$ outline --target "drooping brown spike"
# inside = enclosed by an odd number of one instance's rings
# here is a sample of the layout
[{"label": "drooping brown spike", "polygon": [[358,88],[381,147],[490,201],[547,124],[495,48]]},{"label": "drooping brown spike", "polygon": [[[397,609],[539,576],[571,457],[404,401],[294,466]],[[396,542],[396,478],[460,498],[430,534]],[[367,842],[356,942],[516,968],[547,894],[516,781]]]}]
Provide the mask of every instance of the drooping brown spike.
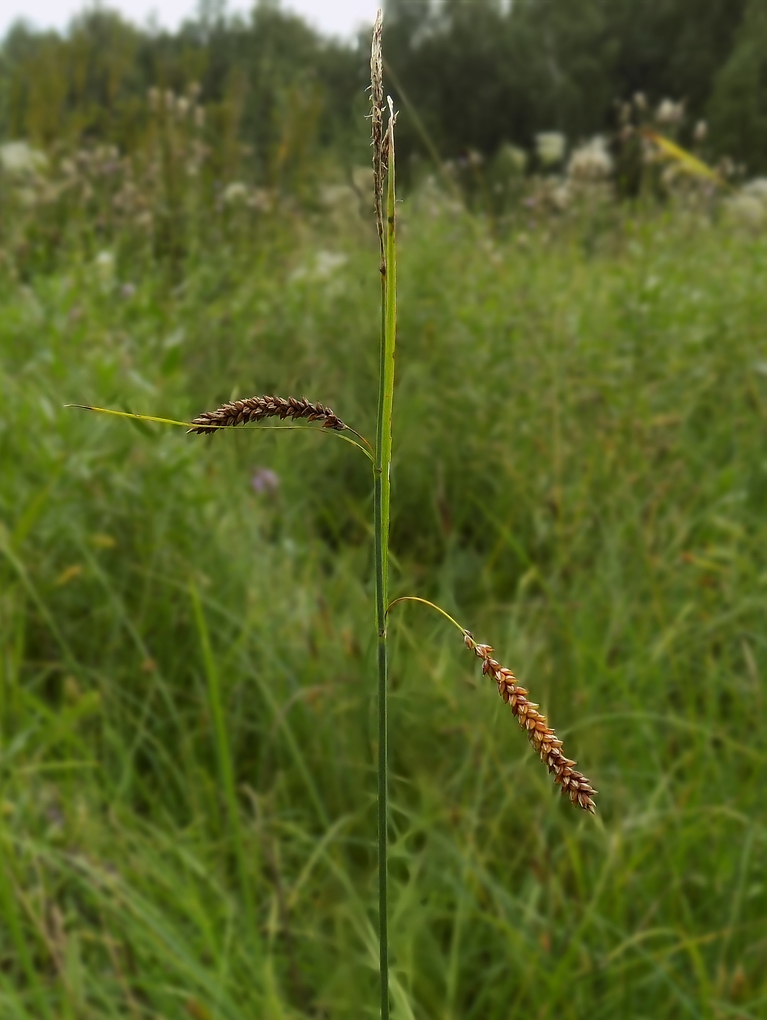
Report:
[{"label": "drooping brown spike", "polygon": [[484,675],[492,676],[505,703],[509,704],[514,715],[536,751],[554,776],[554,781],[569,798],[573,804],[593,814],[596,806],[593,797],[596,793],[588,779],[574,768],[576,762],[565,757],[562,751],[562,741],[557,738],[553,729],[549,727],[545,715],[538,711],[538,706],[527,699],[527,690],[518,684],[514,675],[510,670],[500,665],[492,656],[493,647],[478,643],[470,632],[464,630],[464,642],[482,661],[482,671]]},{"label": "drooping brown spike", "polygon": [[289,397],[285,398],[272,395],[263,395],[231,401],[210,412],[204,412],[192,420],[194,427],[188,431],[198,434],[210,434],[220,428],[261,421],[266,418],[278,417],[282,420],[289,418],[296,420],[301,419],[320,422],[323,427],[341,431],[347,428],[344,422],[336,416],[331,408],[320,403],[313,403],[303,398]]}]

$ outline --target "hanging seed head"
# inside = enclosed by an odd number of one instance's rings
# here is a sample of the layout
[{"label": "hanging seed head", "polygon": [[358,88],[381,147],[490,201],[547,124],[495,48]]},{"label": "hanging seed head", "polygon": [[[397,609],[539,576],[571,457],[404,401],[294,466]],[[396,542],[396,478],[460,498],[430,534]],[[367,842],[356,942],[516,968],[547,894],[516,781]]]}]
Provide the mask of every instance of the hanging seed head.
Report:
[{"label": "hanging seed head", "polygon": [[595,814],[594,790],[588,779],[575,769],[576,762],[565,757],[562,751],[562,741],[557,738],[553,729],[549,727],[545,715],[538,711],[538,706],[527,699],[528,691],[519,685],[512,672],[498,663],[492,656],[493,647],[478,643],[470,632],[464,630],[464,644],[482,660],[482,672],[496,680],[499,693],[505,702],[510,705],[512,711],[536,751],[554,776],[554,781],[569,798],[573,804],[591,813]]},{"label": "hanging seed head", "polygon": [[297,419],[305,419],[310,422],[319,421],[323,427],[342,432],[347,427],[344,422],[336,416],[332,409],[320,403],[313,403],[303,398],[289,397],[285,398],[271,395],[264,395],[231,401],[210,412],[205,412],[192,420],[194,427],[188,431],[198,434],[212,433],[219,428],[260,421],[272,417]]}]

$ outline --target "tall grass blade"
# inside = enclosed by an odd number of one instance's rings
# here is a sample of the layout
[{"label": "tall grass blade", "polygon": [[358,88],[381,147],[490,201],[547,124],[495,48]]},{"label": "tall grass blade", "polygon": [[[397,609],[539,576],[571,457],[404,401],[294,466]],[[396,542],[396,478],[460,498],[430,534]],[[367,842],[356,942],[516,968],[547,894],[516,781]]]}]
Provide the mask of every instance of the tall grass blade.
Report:
[{"label": "tall grass blade", "polygon": [[248,865],[237,797],[231,751],[221,695],[220,682],[201,603],[196,587],[192,585],[190,589],[195,619],[198,630],[207,682],[210,707],[213,720],[215,743],[220,777],[234,844],[234,850],[248,925],[253,943],[258,945],[260,941],[255,904],[250,872]]}]

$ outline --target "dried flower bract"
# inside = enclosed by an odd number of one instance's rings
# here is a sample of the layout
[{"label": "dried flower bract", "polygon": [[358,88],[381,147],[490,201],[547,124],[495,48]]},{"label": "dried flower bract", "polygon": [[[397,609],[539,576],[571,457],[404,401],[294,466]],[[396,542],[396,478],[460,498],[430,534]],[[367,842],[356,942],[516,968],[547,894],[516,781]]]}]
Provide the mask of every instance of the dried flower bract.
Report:
[{"label": "dried flower bract", "polygon": [[198,434],[212,433],[219,428],[260,421],[272,417],[299,419],[321,422],[323,427],[342,432],[347,427],[344,422],[336,416],[332,409],[320,403],[313,403],[303,398],[289,397],[285,398],[271,395],[263,395],[228,402],[211,412],[205,412],[192,420],[194,427],[188,431]]},{"label": "dried flower bract", "polygon": [[497,683],[499,694],[511,708],[520,725],[526,732],[531,743],[554,777],[555,781],[574,804],[593,814],[595,810],[593,795],[597,792],[592,787],[588,779],[575,769],[576,762],[566,758],[562,751],[562,741],[557,738],[553,729],[549,727],[545,716],[537,710],[538,706],[527,699],[527,690],[519,685],[513,673],[492,658],[493,647],[478,643],[469,631],[464,631],[464,642],[482,661],[483,674],[491,676]]}]

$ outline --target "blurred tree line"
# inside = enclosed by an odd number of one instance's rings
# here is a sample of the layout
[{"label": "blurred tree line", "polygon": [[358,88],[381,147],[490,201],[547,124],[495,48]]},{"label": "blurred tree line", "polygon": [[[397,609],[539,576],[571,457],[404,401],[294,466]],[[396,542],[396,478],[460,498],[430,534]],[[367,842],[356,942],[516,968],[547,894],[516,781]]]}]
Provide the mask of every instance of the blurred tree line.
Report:
[{"label": "blurred tree line", "polygon": [[763,0],[474,0],[445,0],[437,6],[427,0],[389,0],[387,50],[392,80],[418,111],[421,123],[404,117],[399,127],[399,149],[417,150],[423,143],[418,134],[427,135],[441,153],[453,154],[471,148],[488,155],[506,141],[529,148],[537,131],[561,130],[570,140],[581,140],[615,127],[617,104],[642,91],[655,104],[665,97],[685,101],[690,132],[699,120],[709,121],[711,151],[745,162],[751,172],[767,168],[767,3]]},{"label": "blurred tree line", "polygon": [[366,144],[357,127],[367,111],[366,70],[355,48],[321,38],[298,17],[281,10],[276,0],[259,0],[248,19],[225,17],[222,6],[202,0],[197,15],[174,33],[138,28],[108,9],[92,9],[75,18],[66,34],[33,31],[20,22],[11,29],[0,50],[0,139],[25,139],[43,148],[110,142],[126,152],[141,148],[152,128],[147,108],[192,93],[205,110],[207,136],[215,142],[215,155],[223,178],[235,174],[243,152],[253,160],[256,175],[264,184],[288,184],[319,151],[345,152],[357,143],[356,162],[368,160]]},{"label": "blurred tree line", "polygon": [[[473,150],[489,156],[505,142],[529,148],[537,131],[557,130],[574,142],[612,128],[618,103],[641,90],[653,104],[665,97],[685,100],[689,126],[704,118],[710,125],[709,145],[712,155],[730,155],[754,173],[767,169],[767,3],[763,0],[449,0],[388,0],[386,26],[388,88],[409,115],[401,119],[399,144],[402,157],[438,152],[443,159]],[[367,37],[351,46],[325,39],[273,0],[258,0],[249,18],[227,17],[217,0],[203,0],[196,16],[175,33],[136,28],[104,8],[80,15],[65,35],[15,26],[0,48],[0,137],[25,139],[46,147],[62,142],[107,141],[130,149],[146,129],[146,101],[150,88],[183,92],[195,82],[217,137],[251,156],[255,172],[266,184],[287,183],[323,151],[331,151],[349,165],[367,162],[365,139],[358,124],[366,109]]]}]

